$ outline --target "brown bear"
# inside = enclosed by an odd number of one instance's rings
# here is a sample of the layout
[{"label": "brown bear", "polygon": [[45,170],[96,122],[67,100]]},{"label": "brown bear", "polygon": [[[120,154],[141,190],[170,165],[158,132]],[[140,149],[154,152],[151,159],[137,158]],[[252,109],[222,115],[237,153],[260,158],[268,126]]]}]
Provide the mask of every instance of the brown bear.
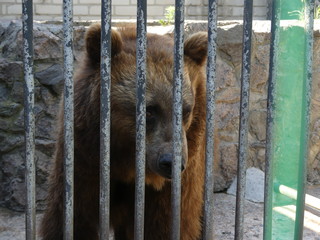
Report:
[{"label": "brown bear", "polygon": [[[173,64],[173,38],[169,35],[147,34],[146,128],[146,161],[145,240],[169,240],[171,232],[171,164],[173,160],[172,137]],[[129,28],[112,30],[111,97],[111,111],[110,168],[111,174],[110,221],[116,240],[133,240],[134,228],[135,136],[135,108],[136,98],[135,94],[136,68],[136,30]],[[85,37],[86,51],[82,62],[75,75],[74,118],[75,135],[74,140],[75,146],[74,159],[75,163],[74,176],[74,235],[76,240],[82,239],[93,240],[99,238],[99,196],[100,96],[100,40],[101,28],[100,24],[93,24],[88,30]],[[205,66],[207,51],[207,34],[202,32],[189,36],[184,42],[184,75],[182,96],[183,100],[182,153],[181,240],[201,239],[203,202],[205,139]],[[48,196],[48,208],[44,215],[40,230],[43,240],[63,240],[63,206],[64,184],[63,155],[64,149],[62,113],[58,123],[60,128],[56,145],[55,166],[50,179],[50,188]]]}]

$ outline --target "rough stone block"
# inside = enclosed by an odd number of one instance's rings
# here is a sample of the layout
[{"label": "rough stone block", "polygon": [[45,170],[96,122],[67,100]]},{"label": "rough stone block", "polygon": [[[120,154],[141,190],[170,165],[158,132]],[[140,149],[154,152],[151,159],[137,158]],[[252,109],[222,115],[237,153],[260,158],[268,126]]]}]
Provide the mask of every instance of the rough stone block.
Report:
[{"label": "rough stone block", "polygon": [[258,141],[265,141],[266,139],[266,123],[267,115],[266,111],[252,111],[250,112],[249,123],[250,133],[254,135]]},{"label": "rough stone block", "polygon": [[51,89],[57,94],[61,94],[61,91],[63,87],[64,80],[63,69],[61,65],[59,64],[54,64],[44,70],[41,71],[34,74],[35,78],[39,81],[39,83],[53,88]]},{"label": "rough stone block", "polygon": [[[245,199],[246,199],[253,202],[264,202],[264,182],[265,174],[260,169],[254,168],[250,168],[246,170],[246,180]],[[232,195],[236,195],[237,187],[237,179],[235,178],[228,190],[227,193]]]}]

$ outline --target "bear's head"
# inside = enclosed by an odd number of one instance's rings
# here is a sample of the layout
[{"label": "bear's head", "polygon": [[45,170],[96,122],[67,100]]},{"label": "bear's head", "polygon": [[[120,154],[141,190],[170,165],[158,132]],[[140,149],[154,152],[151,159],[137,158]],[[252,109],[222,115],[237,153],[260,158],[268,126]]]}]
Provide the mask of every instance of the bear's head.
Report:
[{"label": "bear's head", "polygon": [[[146,88],[146,184],[150,185],[159,190],[164,186],[165,182],[171,179],[171,175],[173,160],[173,77],[174,66],[173,51],[174,42],[172,36],[166,35],[147,34]],[[112,178],[127,182],[133,182],[135,178],[136,132],[136,30],[132,28],[124,28],[112,31],[111,44],[111,53],[112,57],[111,66],[111,174]],[[205,84],[205,71],[204,66],[207,54],[207,33],[201,32],[192,35],[185,40],[184,47],[184,67],[182,91],[182,110],[183,114],[182,125],[182,158],[181,171],[187,171],[190,164],[188,160],[192,157],[192,151],[197,146],[190,146],[197,133],[188,134],[189,129],[204,118],[198,114],[203,114],[205,106],[203,102],[198,102],[200,94],[203,99]],[[95,24],[88,29],[86,36],[87,63],[100,71],[100,24]]]}]

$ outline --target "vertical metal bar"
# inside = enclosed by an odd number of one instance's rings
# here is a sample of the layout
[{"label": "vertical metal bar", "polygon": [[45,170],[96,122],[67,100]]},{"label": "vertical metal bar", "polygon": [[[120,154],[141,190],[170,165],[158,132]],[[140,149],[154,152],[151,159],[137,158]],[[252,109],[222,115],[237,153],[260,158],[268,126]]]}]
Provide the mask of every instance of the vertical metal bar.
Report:
[{"label": "vertical metal bar", "polygon": [[249,101],[250,81],[251,53],[252,20],[253,4],[253,0],[245,0],[244,5],[243,39],[242,65],[241,86],[240,115],[239,143],[238,156],[238,165],[237,184],[237,188],[235,226],[235,238],[233,239],[239,240],[243,239],[244,206],[245,193],[246,173],[247,148],[248,142],[247,136],[248,132]]},{"label": "vertical metal bar", "polygon": [[36,204],[35,181],[35,133],[34,101],[34,89],[33,66],[33,5],[32,0],[23,0],[22,6],[23,16],[23,61],[24,65],[25,97],[25,114],[24,118],[25,130],[25,152],[26,164],[25,162],[26,170],[25,174],[26,182],[27,200],[26,209],[26,240],[32,240],[36,239],[36,229],[35,212]]},{"label": "vertical metal bar", "polygon": [[313,33],[314,11],[314,7],[315,3],[314,0],[310,0],[308,4],[306,1],[305,10],[305,18],[306,40],[306,67],[306,79],[304,87],[305,88],[304,92],[306,95],[303,103],[303,107],[304,113],[302,114],[304,123],[301,130],[302,146],[301,155],[302,163],[299,169],[299,179],[302,180],[298,182],[297,207],[296,213],[295,232],[295,239],[303,239],[304,214],[305,204],[305,188],[307,177],[307,165],[309,153],[308,149],[309,145],[309,137],[310,115],[310,108],[312,81],[312,71],[313,49]]},{"label": "vertical metal bar", "polygon": [[145,193],[145,148],[146,126],[146,100],[145,96],[146,84],[146,46],[147,42],[146,33],[146,19],[147,13],[146,0],[137,0],[137,25],[136,60],[136,122],[136,170],[135,193],[135,217],[134,240],[144,240],[144,215]]},{"label": "vertical metal bar", "polygon": [[204,221],[204,228],[203,239],[208,240],[212,240],[214,235],[213,230],[213,197],[214,185],[213,172],[214,150],[214,126],[215,94],[215,90],[216,68],[216,51],[217,29],[217,0],[209,0],[208,11],[208,47],[207,70],[206,95],[207,100],[206,111],[206,161],[205,184],[205,192]]},{"label": "vertical metal bar", "polygon": [[101,90],[100,113],[100,196],[99,209],[100,239],[103,240],[109,239],[110,213],[110,125],[111,119],[110,100],[111,78],[111,0],[102,0],[101,11],[101,67]]},{"label": "vertical metal bar", "polygon": [[274,103],[274,99],[275,71],[277,62],[276,53],[275,53],[278,40],[278,35],[275,30],[279,20],[278,18],[279,14],[275,14],[276,9],[273,1],[270,2],[271,22],[271,27],[270,50],[270,60],[268,85],[267,106],[267,113],[266,136],[266,148],[265,171],[264,210],[264,217],[263,238],[264,240],[271,239],[272,215],[272,205],[273,193],[272,188],[273,180],[273,176],[272,159],[271,155],[272,151],[272,141],[271,143],[273,128],[273,123],[274,115],[272,109]]},{"label": "vertical metal bar", "polygon": [[180,207],[181,199],[181,167],[182,145],[182,94],[183,72],[184,71],[183,66],[184,28],[184,0],[175,0],[175,22],[174,45],[174,86],[173,95],[174,99],[173,106],[173,144],[174,158],[172,170],[172,236],[172,240],[176,240],[180,239],[180,225],[181,205]]},{"label": "vertical metal bar", "polygon": [[65,184],[65,191],[64,214],[64,240],[73,240],[73,223],[74,191],[74,120],[74,113],[73,98],[74,94],[73,83],[73,44],[72,40],[73,36],[73,9],[72,11],[73,4],[72,0],[63,0],[63,21],[64,43],[64,77],[65,81],[64,94],[64,162]]}]

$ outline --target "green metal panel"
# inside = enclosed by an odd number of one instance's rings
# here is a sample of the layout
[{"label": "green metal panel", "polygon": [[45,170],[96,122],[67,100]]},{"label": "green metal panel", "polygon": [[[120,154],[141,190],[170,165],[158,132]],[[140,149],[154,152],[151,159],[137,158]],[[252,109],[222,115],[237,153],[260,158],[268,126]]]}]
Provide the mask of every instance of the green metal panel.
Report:
[{"label": "green metal panel", "polygon": [[[309,106],[310,96],[311,68],[312,38],[311,10],[313,5],[313,0],[274,0],[273,5],[272,42],[270,54],[270,78],[268,108],[267,164],[265,217],[264,234],[264,240],[274,239],[278,240],[295,239],[302,239],[303,222],[306,170],[308,139]],[[295,199],[288,197],[280,191],[282,185],[298,190]]]}]

